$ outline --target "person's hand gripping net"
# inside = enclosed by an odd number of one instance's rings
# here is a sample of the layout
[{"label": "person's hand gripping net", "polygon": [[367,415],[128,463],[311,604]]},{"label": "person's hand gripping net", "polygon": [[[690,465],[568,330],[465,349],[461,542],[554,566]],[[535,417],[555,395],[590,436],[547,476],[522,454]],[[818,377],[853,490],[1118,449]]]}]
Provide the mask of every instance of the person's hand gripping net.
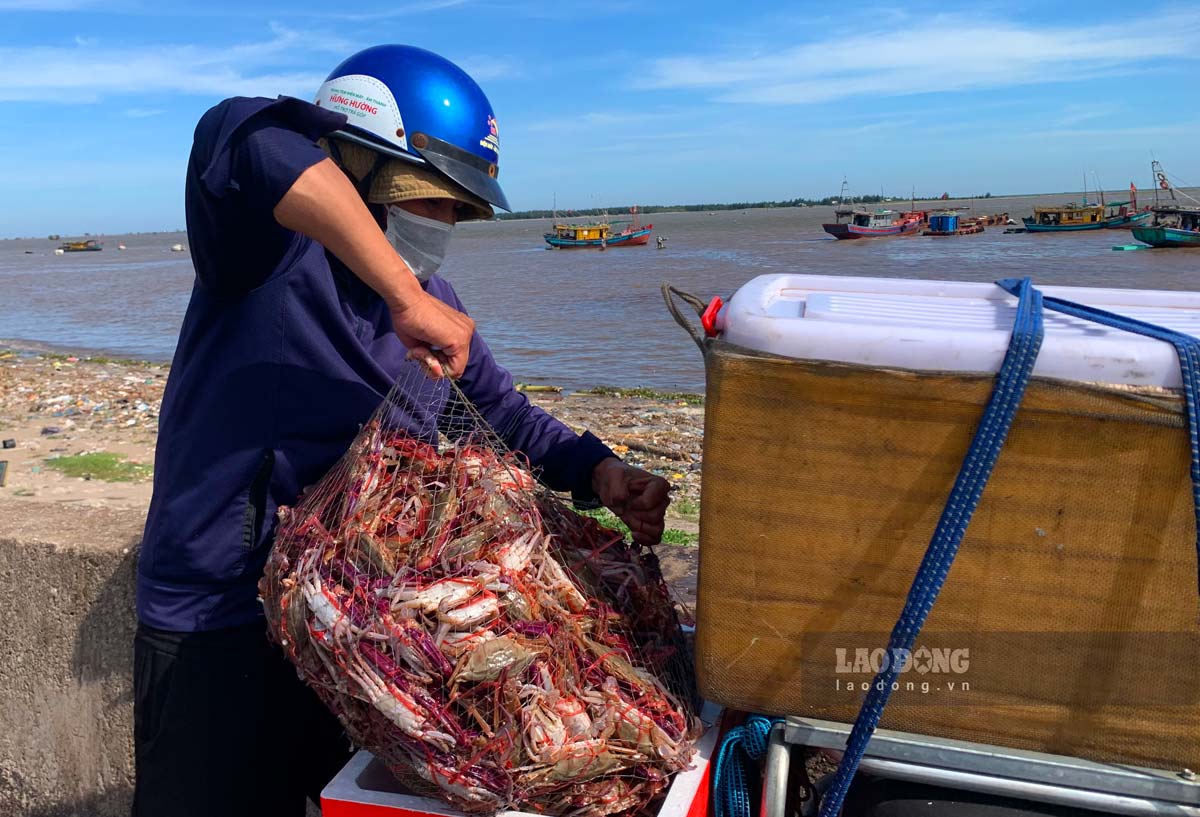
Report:
[{"label": "person's hand gripping net", "polygon": [[408,359],[417,361],[434,379],[445,377],[456,378],[462,375],[467,365],[471,340],[476,325],[469,316],[456,310],[433,297],[426,295],[406,303],[402,308],[392,307],[391,311],[394,331],[408,349]]}]

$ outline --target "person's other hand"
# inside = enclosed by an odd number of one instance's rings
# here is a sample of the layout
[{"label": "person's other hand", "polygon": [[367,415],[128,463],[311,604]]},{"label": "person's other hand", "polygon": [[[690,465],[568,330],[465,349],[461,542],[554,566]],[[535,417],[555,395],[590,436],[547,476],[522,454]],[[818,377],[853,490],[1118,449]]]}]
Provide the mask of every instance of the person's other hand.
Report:
[{"label": "person's other hand", "polygon": [[420,296],[410,298],[402,304],[391,306],[393,326],[397,335],[409,350],[408,357],[421,363],[433,378],[447,377],[456,378],[462,375],[467,365],[471,339],[476,327],[472,318],[421,291]]},{"label": "person's other hand", "polygon": [[660,542],[664,529],[665,512],[669,503],[669,484],[665,479],[629,465],[616,458],[607,458],[599,463],[593,471],[592,480],[593,489],[604,505],[613,511],[630,529],[635,542],[645,545],[653,545]]}]

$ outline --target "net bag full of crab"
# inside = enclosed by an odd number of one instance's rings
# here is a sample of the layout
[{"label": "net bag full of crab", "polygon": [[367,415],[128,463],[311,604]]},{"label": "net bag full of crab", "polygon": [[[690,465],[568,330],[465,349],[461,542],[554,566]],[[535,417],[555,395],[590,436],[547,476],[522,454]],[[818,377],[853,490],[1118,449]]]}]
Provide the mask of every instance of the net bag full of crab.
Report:
[{"label": "net bag full of crab", "polygon": [[464,811],[487,812],[515,808],[565,815],[635,813],[665,789],[672,774],[690,766],[696,729],[694,682],[675,610],[653,554],[582,516],[537,481],[521,456],[510,452],[453,383],[428,381],[414,368],[396,385],[339,463],[292,508],[281,508],[275,543],[260,587],[271,635],[346,728],[352,740],[381,758],[403,783],[418,793],[438,795]]}]

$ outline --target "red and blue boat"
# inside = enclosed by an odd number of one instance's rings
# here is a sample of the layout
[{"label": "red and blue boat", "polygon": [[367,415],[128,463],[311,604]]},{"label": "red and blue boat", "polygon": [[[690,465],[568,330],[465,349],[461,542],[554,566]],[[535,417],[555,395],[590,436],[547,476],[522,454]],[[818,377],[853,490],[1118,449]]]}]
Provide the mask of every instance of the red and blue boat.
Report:
[{"label": "red and blue boat", "polygon": [[927,214],[923,211],[912,211],[905,213],[884,209],[874,211],[858,208],[840,207],[835,210],[836,222],[821,225],[824,231],[840,240],[899,236],[916,234],[926,220]]}]

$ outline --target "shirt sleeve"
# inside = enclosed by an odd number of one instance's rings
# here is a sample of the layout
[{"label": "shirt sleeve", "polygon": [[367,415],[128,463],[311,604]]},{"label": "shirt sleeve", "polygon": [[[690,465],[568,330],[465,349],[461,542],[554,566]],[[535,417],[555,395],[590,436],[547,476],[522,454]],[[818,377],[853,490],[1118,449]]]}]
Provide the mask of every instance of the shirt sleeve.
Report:
[{"label": "shirt sleeve", "polygon": [[291,255],[304,238],[276,223],[273,209],[305,170],[327,157],[315,140],[345,125],[346,117],[293,98],[281,97],[274,101],[261,98],[233,98],[216,105],[202,117],[195,133],[186,186],[186,204],[189,240],[200,285],[216,291],[237,292],[254,288],[288,265]]},{"label": "shirt sleeve", "polygon": [[[577,502],[589,503],[597,501],[591,482],[592,471],[600,461],[617,455],[590,431],[579,434],[543,410],[531,404],[525,395],[515,390],[511,374],[499,365],[478,332],[472,338],[467,369],[457,384],[487,422],[508,447],[525,455],[544,483],[555,491],[569,491]],[[465,311],[456,294],[446,285],[446,292],[437,296],[461,311]]]}]

